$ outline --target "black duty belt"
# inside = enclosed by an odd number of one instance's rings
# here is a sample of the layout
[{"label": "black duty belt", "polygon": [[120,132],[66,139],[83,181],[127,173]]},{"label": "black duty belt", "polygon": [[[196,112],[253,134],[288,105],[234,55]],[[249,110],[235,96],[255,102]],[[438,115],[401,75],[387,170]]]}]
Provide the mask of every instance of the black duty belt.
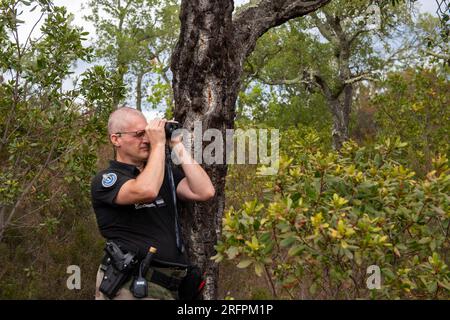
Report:
[{"label": "black duty belt", "polygon": [[[181,278],[169,276],[150,267],[151,273],[147,276],[147,280],[151,282],[161,286],[171,291],[177,291],[179,286],[183,279]],[[102,260],[100,267],[101,270],[104,271],[106,270],[106,266],[110,264],[110,259],[106,254]],[[175,270],[179,271],[187,268],[173,267],[168,267],[165,269],[171,270]]]},{"label": "black duty belt", "polygon": [[182,280],[182,279],[174,277],[169,276],[163,273],[156,270],[152,270],[152,273],[150,279],[148,279],[149,281],[161,286],[171,291],[178,291],[179,286]]}]

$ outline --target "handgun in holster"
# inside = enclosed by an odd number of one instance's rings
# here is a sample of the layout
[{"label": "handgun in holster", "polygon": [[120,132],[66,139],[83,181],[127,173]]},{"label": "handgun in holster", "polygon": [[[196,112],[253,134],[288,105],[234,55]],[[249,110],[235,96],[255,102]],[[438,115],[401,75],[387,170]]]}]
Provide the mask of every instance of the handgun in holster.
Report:
[{"label": "handgun in holster", "polygon": [[124,283],[128,281],[137,262],[135,255],[129,252],[124,253],[118,245],[112,241],[108,241],[105,247],[106,257],[104,275],[101,283],[99,289],[106,296],[111,299],[115,297],[118,291]]}]

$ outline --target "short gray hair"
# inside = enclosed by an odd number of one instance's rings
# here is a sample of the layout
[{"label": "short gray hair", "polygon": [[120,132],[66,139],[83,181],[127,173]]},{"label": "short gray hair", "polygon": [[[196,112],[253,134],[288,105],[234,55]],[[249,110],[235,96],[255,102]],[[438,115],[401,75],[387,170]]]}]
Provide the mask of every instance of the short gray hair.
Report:
[{"label": "short gray hair", "polygon": [[110,135],[114,133],[122,131],[124,126],[127,124],[132,116],[137,116],[145,118],[144,114],[136,109],[129,107],[122,107],[111,113],[111,114],[108,121],[108,134]]}]

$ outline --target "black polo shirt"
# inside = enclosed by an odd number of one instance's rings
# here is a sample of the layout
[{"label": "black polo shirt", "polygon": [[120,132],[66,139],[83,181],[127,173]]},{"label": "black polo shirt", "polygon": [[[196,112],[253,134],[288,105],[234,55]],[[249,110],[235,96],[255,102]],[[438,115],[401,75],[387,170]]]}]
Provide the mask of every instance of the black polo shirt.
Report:
[{"label": "black polo shirt", "polygon": [[[101,235],[108,240],[112,240],[118,243],[126,250],[137,253],[142,258],[147,252],[149,247],[153,246],[158,249],[154,260],[183,264],[187,264],[187,254],[180,253],[176,246],[175,225],[175,215],[173,203],[171,196],[168,175],[166,169],[163,182],[157,198],[151,203],[128,205],[116,205],[114,201],[122,185],[130,179],[134,179],[141,173],[136,166],[111,160],[109,168],[100,172],[93,178],[91,186],[92,203]],[[173,172],[175,187],[185,177],[181,169],[173,167]]]}]

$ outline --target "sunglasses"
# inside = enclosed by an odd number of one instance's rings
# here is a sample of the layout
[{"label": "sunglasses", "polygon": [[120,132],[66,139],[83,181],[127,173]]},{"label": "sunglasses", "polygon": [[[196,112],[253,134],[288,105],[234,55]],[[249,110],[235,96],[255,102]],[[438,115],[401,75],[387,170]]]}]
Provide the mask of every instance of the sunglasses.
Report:
[{"label": "sunglasses", "polygon": [[115,134],[119,135],[120,138],[120,135],[125,134],[132,134],[133,136],[134,137],[139,138],[143,138],[146,132],[145,130],[137,130],[139,131],[122,132],[116,132]]}]

